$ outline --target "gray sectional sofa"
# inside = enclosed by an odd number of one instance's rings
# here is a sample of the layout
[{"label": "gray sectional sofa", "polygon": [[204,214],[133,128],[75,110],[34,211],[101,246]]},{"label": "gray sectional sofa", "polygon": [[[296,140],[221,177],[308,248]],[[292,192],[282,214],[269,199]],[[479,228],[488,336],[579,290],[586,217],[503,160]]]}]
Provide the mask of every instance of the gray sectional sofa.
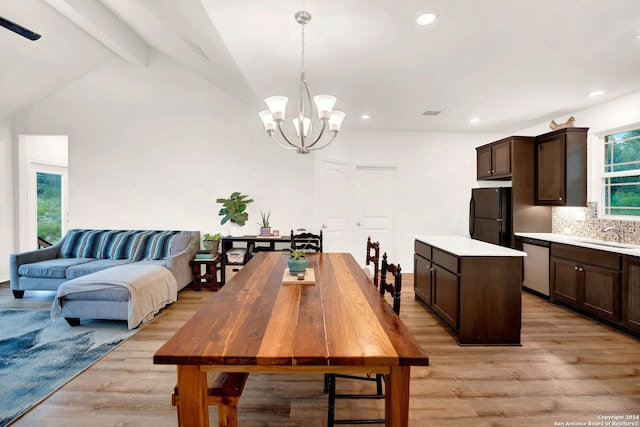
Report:
[{"label": "gray sectional sofa", "polygon": [[[170,279],[177,292],[193,281],[190,263],[199,247],[200,231],[134,230],[110,230],[74,229],[68,231],[64,237],[51,247],[10,255],[10,285],[15,298],[22,298],[26,290],[57,290],[62,301],[53,302],[62,308],[62,314],[70,324],[77,324],[82,317],[113,319],[131,319],[131,291],[139,292],[127,286],[132,282],[143,281],[145,275],[156,275],[155,280],[159,283]],[[73,288],[73,292],[60,292],[64,287]]]}]

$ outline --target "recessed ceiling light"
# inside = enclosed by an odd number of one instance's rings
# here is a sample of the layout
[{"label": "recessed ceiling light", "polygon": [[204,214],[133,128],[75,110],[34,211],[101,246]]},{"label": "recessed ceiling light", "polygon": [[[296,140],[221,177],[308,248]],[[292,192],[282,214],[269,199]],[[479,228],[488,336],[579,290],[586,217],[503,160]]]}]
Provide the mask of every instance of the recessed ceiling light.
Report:
[{"label": "recessed ceiling light", "polygon": [[472,119],[471,117],[470,122],[476,124],[474,123],[478,123],[480,122],[480,118],[476,117],[473,118]]},{"label": "recessed ceiling light", "polygon": [[418,17],[416,21],[418,25],[422,26],[426,26],[431,24],[435,22],[436,21],[438,17],[438,13],[434,11],[430,11],[430,12],[421,13]]},{"label": "recessed ceiling light", "polygon": [[370,115],[366,114],[362,114],[364,115],[361,115],[361,119],[366,120],[370,119]]},{"label": "recessed ceiling light", "polygon": [[596,90],[598,91],[593,91],[589,93],[588,94],[589,97],[593,97],[602,95],[606,92],[603,90]]}]

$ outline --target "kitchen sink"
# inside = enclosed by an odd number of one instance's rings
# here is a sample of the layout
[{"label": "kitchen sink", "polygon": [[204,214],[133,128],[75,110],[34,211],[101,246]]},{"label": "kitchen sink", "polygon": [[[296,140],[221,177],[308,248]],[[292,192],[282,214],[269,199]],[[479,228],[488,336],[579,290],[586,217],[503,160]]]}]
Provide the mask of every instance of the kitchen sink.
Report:
[{"label": "kitchen sink", "polygon": [[640,245],[634,245],[608,241],[600,241],[592,239],[582,239],[576,238],[574,239],[570,239],[577,242],[590,244],[593,245],[605,246],[614,248],[631,249],[640,249]]}]

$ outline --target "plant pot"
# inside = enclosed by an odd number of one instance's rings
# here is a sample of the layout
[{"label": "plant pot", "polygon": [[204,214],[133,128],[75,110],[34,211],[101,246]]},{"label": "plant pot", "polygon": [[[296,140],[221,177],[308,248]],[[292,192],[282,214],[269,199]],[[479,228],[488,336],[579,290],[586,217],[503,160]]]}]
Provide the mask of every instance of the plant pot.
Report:
[{"label": "plant pot", "polygon": [[203,246],[204,250],[206,250],[211,251],[212,249],[213,241],[209,240],[204,240],[203,242]]},{"label": "plant pot", "polygon": [[215,240],[210,242],[212,243],[210,251],[212,255],[212,257],[215,257],[218,253],[219,252],[220,240]]},{"label": "plant pot", "polygon": [[242,230],[242,226],[241,226],[234,222],[230,221],[229,222],[229,234],[233,237],[240,237],[244,235],[243,231]]},{"label": "plant pot", "polygon": [[261,227],[260,230],[260,236],[267,237],[271,236],[271,228],[269,227]]},{"label": "plant pot", "polygon": [[290,257],[288,260],[288,266],[291,274],[294,274],[305,273],[308,263],[307,257],[296,260],[295,259]]}]

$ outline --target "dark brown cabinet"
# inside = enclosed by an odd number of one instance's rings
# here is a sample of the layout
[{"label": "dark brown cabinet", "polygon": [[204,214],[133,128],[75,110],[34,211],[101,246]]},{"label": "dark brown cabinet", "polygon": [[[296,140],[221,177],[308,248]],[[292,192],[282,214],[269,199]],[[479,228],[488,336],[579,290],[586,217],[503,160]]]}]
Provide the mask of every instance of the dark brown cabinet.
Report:
[{"label": "dark brown cabinet", "polygon": [[598,318],[610,320],[616,322],[620,320],[620,286],[621,256],[615,253],[553,243],[551,247],[551,301],[556,302],[562,302],[582,311],[590,313]]},{"label": "dark brown cabinet", "polygon": [[622,314],[624,326],[636,332],[640,332],[640,258],[634,257],[625,257],[624,261],[623,276]]},{"label": "dark brown cabinet", "polygon": [[[534,167],[535,137],[511,136],[476,148],[477,154],[477,180],[496,179],[511,179],[511,218],[513,232],[551,232],[551,208],[546,206],[535,206],[535,171]],[[511,247],[515,247],[516,240],[512,234]]]},{"label": "dark brown cabinet", "polygon": [[510,256],[458,256],[434,246],[415,240],[414,277],[415,298],[426,306],[445,324],[454,331],[460,344],[519,344],[521,324],[521,280],[522,258]]},{"label": "dark brown cabinet", "polygon": [[[432,302],[432,264],[430,260],[431,256],[431,248],[420,242],[415,242],[416,246],[421,246],[414,255],[414,290],[416,297],[422,301],[426,305],[431,306]],[[422,254],[428,254],[427,258],[418,254],[418,252]]]},{"label": "dark brown cabinet", "polygon": [[507,179],[511,177],[512,173],[512,138],[506,139],[477,148],[477,180],[490,179]]},{"label": "dark brown cabinet", "polygon": [[587,134],[588,128],[567,128],[538,136],[535,141],[535,168],[536,174],[535,185],[536,205],[573,206],[586,206],[587,165]]}]

